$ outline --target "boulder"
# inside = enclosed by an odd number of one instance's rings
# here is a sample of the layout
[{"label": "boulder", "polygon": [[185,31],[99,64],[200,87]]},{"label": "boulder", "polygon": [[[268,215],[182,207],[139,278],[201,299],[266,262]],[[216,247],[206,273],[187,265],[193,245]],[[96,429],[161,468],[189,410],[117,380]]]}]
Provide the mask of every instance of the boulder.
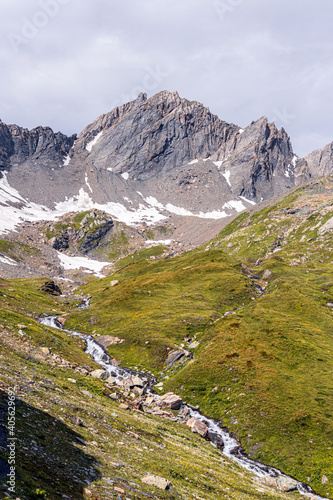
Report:
[{"label": "boulder", "polygon": [[178,396],[171,392],[164,395],[159,398],[156,404],[158,407],[163,408],[174,410],[179,410],[181,407],[183,403],[182,399]]},{"label": "boulder", "polygon": [[139,387],[135,386],[133,389],[133,393],[140,396],[144,395],[145,391],[145,388],[143,387]]},{"label": "boulder", "polygon": [[154,403],[155,399],[154,396],[149,396],[145,399],[144,404],[145,404],[149,406],[150,405],[153,403]]},{"label": "boulder", "polygon": [[189,419],[186,425],[190,427],[193,433],[194,432],[199,433],[202,437],[206,437],[208,431],[208,427],[201,421],[193,417]]},{"label": "boulder", "polygon": [[293,491],[297,489],[297,482],[293,479],[289,477],[284,476],[274,477],[268,475],[260,478],[258,478],[258,481],[263,484],[271,487],[279,489],[285,492]]},{"label": "boulder", "polygon": [[122,403],[118,406],[122,409],[127,410],[130,408],[128,404]]},{"label": "boulder", "polygon": [[41,347],[40,350],[43,354],[48,355],[52,354],[51,353],[50,349],[47,347]]},{"label": "boulder", "polygon": [[133,376],[132,378],[132,382],[133,386],[142,387],[144,387],[145,386],[145,382],[139,377],[137,376]]},{"label": "boulder", "polygon": [[322,478],[322,483],[323,485],[328,483],[328,479],[326,475],[323,475]]},{"label": "boulder", "polygon": [[95,340],[98,344],[102,346],[106,349],[110,346],[125,342],[125,339],[120,339],[120,338],[109,335],[106,335],[95,338]]},{"label": "boulder", "polygon": [[90,377],[91,376],[94,378],[99,379],[104,381],[108,379],[109,378],[109,374],[107,371],[100,369],[99,369],[90,373]]},{"label": "boulder", "polygon": [[106,379],[106,381],[107,383],[112,385],[116,383],[116,379],[114,377],[110,376]]},{"label": "boulder", "polygon": [[71,419],[74,425],[82,427],[84,427],[83,421],[78,417],[77,416],[73,416]]},{"label": "boulder", "polygon": [[289,477],[288,477],[283,476],[278,478],[278,488],[285,492],[289,492],[292,491],[297,490],[297,481]]},{"label": "boulder", "polygon": [[161,409],[155,408],[152,412],[153,415],[156,416],[163,418],[172,418],[174,415],[172,413]]},{"label": "boulder", "polygon": [[167,367],[171,366],[173,364],[183,357],[184,357],[184,351],[176,350],[171,352],[170,352],[167,359],[166,359],[165,363]]},{"label": "boulder", "polygon": [[157,488],[164,490],[164,491],[169,490],[172,485],[171,482],[161,477],[149,474],[148,475],[142,478],[142,482],[146,484],[151,486],[155,486]]},{"label": "boulder", "polygon": [[60,288],[56,285],[54,281],[50,280],[46,282],[39,288],[40,290],[49,294],[58,296],[62,295],[62,292]]}]

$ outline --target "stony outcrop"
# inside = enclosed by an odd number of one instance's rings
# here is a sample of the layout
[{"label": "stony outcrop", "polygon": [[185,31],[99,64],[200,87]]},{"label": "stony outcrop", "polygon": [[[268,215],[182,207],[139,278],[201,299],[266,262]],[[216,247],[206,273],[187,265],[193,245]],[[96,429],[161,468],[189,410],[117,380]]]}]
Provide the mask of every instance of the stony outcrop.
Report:
[{"label": "stony outcrop", "polygon": [[109,374],[106,370],[98,369],[90,373],[90,377],[91,375],[92,377],[100,380],[104,380],[104,381],[108,379],[109,378]]},{"label": "stony outcrop", "polygon": [[193,417],[187,421],[187,426],[191,428],[192,432],[195,432],[199,434],[203,437],[205,437],[206,436],[208,431],[208,427],[200,420]]},{"label": "stony outcrop", "polygon": [[158,476],[152,475],[150,474],[142,478],[142,482],[151,486],[154,486],[160,489],[164,490],[168,490],[172,486],[170,481]]},{"label": "stony outcrop", "polygon": [[[66,216],[61,219],[61,223],[48,223],[47,230],[48,234],[56,234],[48,240],[49,245],[58,251],[65,251],[71,247],[77,248],[78,251],[86,254],[98,246],[103,238],[113,227],[114,223],[113,218],[104,212],[99,210],[90,210],[85,216],[82,221],[78,224],[73,217],[74,213],[70,216]],[[65,229],[58,229],[59,225],[61,227],[66,226]]]},{"label": "stony outcrop", "polygon": [[109,335],[103,335],[105,336],[100,336],[95,339],[97,343],[106,349],[110,346],[113,345],[117,345],[117,344],[125,342],[125,339],[121,339],[117,337]]},{"label": "stony outcrop", "polygon": [[181,398],[173,393],[171,392],[161,396],[157,402],[157,406],[161,408],[169,409],[174,410],[179,410],[183,403]]},{"label": "stony outcrop", "polygon": [[292,478],[286,476],[286,477],[282,476],[276,477],[268,476],[268,475],[257,479],[258,482],[265,485],[275,488],[279,489],[285,492],[290,492],[296,490],[297,490],[297,481],[292,479]]},{"label": "stony outcrop", "polygon": [[46,282],[40,287],[40,291],[41,290],[52,295],[58,295],[56,296],[62,295],[62,292],[58,285],[57,286],[53,280],[50,280]]}]

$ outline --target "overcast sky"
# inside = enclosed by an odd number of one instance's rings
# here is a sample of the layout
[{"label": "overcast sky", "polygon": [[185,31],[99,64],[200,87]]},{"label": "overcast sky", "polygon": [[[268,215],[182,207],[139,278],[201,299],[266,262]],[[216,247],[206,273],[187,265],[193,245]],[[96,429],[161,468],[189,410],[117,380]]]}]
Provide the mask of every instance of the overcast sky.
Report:
[{"label": "overcast sky", "polygon": [[290,134],[296,155],[302,155],[333,141],[333,104],[332,93],[333,71],[333,0],[35,0],[1,0],[0,7],[0,118],[6,123],[15,123],[28,128],[44,124],[68,134],[77,133],[101,114],[145,91],[150,96],[161,90],[177,90],[182,97],[202,102],[223,120],[244,126],[264,115]]}]

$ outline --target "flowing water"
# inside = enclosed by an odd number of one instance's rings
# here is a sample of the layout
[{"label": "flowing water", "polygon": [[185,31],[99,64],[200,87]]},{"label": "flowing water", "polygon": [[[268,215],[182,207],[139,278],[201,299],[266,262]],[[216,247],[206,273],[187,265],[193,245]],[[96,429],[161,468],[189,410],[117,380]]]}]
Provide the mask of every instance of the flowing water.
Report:
[{"label": "flowing water", "polygon": [[[208,439],[221,450],[223,454],[234,461],[242,467],[259,477],[270,476],[276,478],[290,478],[279,470],[254,461],[247,456],[238,441],[225,429],[221,426],[220,422],[202,415],[199,410],[188,405],[185,405],[181,408],[188,408],[190,416],[202,421],[208,428]],[[155,377],[126,368],[123,368],[117,365],[114,359],[109,356],[104,348],[96,342],[92,336],[78,332],[65,329],[55,316],[39,318],[39,322],[48,327],[60,329],[86,341],[86,351],[94,360],[98,364],[112,376],[118,384],[125,378],[131,375],[139,376],[142,380],[147,382],[149,387],[148,392],[152,392],[151,390],[158,380]],[[297,489],[303,495],[309,497],[314,500],[321,500],[326,498],[315,494],[310,486],[297,481]],[[89,307],[90,303],[88,298],[77,308],[82,309]],[[158,398],[157,394],[154,398]]]}]

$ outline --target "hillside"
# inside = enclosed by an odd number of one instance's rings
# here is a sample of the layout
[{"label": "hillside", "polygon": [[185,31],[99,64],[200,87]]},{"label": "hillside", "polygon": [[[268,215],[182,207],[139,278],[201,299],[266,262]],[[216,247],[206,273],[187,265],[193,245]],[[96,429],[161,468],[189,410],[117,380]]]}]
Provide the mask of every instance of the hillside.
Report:
[{"label": "hillside", "polygon": [[[5,450],[8,435],[6,430],[8,395],[15,386],[16,404],[16,464],[17,468],[16,495],[23,500],[50,499],[143,499],[147,498],[164,499],[231,499],[266,500],[300,498],[298,493],[287,494],[259,483],[251,474],[221,455],[220,451],[188,428],[178,411],[166,412],[163,418],[147,408],[141,412],[138,395],[133,399],[129,393],[87,375],[98,367],[83,350],[84,343],[68,333],[43,326],[35,319],[41,314],[65,314],[82,302],[82,296],[62,297],[49,295],[40,289],[45,279],[1,281],[0,291],[1,317],[0,361],[1,365],[0,380],[1,407],[0,498],[13,498],[4,479],[8,471],[6,464],[9,455]],[[142,482],[148,473],[159,476],[173,484],[168,491]]]},{"label": "hillside", "polygon": [[[191,404],[198,405],[205,414],[220,419],[239,437],[245,450],[253,457],[275,466],[305,482],[324,495],[332,495],[332,379],[332,284],[332,177],[327,177],[300,188],[275,205],[261,210],[243,213],[221,232],[218,237],[207,245],[172,259],[126,265],[111,277],[120,282],[111,288],[110,277],[87,285],[80,290],[93,296],[90,309],[69,314],[68,326],[97,335],[115,334],[126,341],[110,348],[110,352],[125,365],[152,371],[162,383],[162,392],[174,391]],[[165,363],[171,351],[188,351],[194,356],[182,356],[180,362],[167,367]]]}]

